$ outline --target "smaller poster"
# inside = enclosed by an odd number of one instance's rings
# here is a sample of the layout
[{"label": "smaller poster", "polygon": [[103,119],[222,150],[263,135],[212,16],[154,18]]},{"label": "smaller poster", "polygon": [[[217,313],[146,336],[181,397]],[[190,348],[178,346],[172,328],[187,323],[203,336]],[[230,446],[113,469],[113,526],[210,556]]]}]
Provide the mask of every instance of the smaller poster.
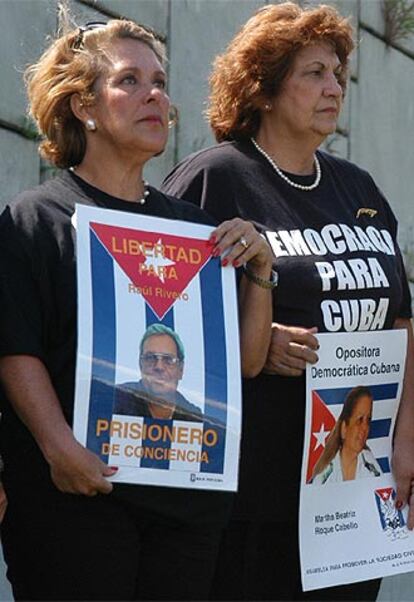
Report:
[{"label": "smaller poster", "polygon": [[400,511],[395,506],[395,484],[391,471],[391,442],[404,376],[407,339],[405,330],[328,334],[317,335],[320,344],[318,364],[307,367],[306,397],[306,420],[300,501],[300,547],[302,582],[304,591],[367,580],[414,570],[414,533],[406,529],[407,509]]},{"label": "smaller poster", "polygon": [[78,346],[75,399],[74,432],[79,441],[94,452],[107,464],[118,467],[117,474],[111,480],[115,482],[236,491],[237,481],[241,419],[241,396],[236,282],[234,269],[222,268],[219,258],[213,258],[208,240],[213,227],[78,205],[76,211],[78,290]]}]

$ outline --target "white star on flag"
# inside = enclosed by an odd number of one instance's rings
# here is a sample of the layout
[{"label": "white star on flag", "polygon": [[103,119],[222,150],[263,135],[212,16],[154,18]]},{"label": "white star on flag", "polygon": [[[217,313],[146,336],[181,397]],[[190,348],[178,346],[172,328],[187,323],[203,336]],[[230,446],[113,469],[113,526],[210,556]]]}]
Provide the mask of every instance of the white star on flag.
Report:
[{"label": "white star on flag", "polygon": [[328,436],[330,433],[330,431],[326,431],[323,423],[322,422],[320,430],[321,431],[312,433],[313,435],[316,439],[316,444],[314,448],[315,452],[320,446],[324,448],[325,446],[325,441]]},{"label": "white star on flag", "polygon": [[[154,257],[147,257],[143,265],[149,271],[152,267],[155,274],[161,281],[164,285],[164,269],[159,270],[158,268],[162,268],[170,266],[175,264],[175,262],[162,256],[158,255]],[[162,244],[162,239],[160,238],[154,246],[159,248]]]}]

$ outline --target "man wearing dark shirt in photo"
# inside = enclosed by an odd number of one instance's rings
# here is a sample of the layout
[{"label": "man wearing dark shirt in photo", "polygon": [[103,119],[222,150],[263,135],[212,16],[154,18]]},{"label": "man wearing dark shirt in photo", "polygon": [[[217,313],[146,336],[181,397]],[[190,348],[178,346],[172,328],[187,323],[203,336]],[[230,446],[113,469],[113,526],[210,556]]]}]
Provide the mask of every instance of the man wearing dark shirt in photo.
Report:
[{"label": "man wearing dark shirt in photo", "polygon": [[187,400],[177,389],[179,382],[182,378],[184,369],[184,348],[181,340],[177,333],[168,327],[161,324],[153,324],[145,332],[140,343],[139,365],[142,378],[137,382],[126,382],[116,387],[113,414],[150,417],[158,419],[168,419],[192,421],[202,421],[202,414],[199,408]]}]

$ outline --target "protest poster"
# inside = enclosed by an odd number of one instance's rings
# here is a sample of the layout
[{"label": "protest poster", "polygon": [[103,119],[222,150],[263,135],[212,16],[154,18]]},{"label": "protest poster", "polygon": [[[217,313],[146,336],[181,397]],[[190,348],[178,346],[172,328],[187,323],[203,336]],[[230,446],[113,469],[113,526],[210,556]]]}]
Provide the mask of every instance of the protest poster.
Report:
[{"label": "protest poster", "polygon": [[407,339],[406,330],[325,334],[317,335],[320,345],[319,360],[314,366],[308,365],[306,373],[306,419],[301,484],[299,530],[302,582],[304,591],[367,580],[414,570],[414,533],[406,529],[407,509],[397,510],[394,503],[396,490],[391,470],[391,455],[392,435],[403,384]]},{"label": "protest poster", "polygon": [[78,287],[78,344],[74,424],[74,432],[79,442],[93,451],[107,464],[118,467],[117,474],[110,480],[117,482],[236,491],[241,421],[241,395],[236,283],[234,268],[222,269],[219,259],[212,257],[208,239],[213,227],[78,205],[76,212]]}]

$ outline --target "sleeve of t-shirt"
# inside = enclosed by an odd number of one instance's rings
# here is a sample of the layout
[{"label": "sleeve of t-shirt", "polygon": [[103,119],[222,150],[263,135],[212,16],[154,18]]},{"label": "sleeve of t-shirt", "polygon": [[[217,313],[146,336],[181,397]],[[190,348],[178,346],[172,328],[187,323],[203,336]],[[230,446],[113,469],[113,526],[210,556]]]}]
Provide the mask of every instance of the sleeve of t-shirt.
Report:
[{"label": "sleeve of t-shirt", "polygon": [[30,236],[26,236],[20,227],[15,224],[9,206],[0,217],[0,355],[30,355],[39,357],[43,361],[45,360],[42,342],[42,312],[41,297],[39,289],[41,280],[41,268],[30,244]]},{"label": "sleeve of t-shirt", "polygon": [[219,223],[234,218],[240,214],[234,201],[234,193],[233,186],[228,177],[228,169],[225,162],[217,165],[217,159],[211,159],[202,153],[195,156],[188,157],[182,161],[168,174],[163,183],[161,189],[166,193],[185,200],[197,205],[204,210]]},{"label": "sleeve of t-shirt", "polygon": [[203,182],[204,176],[203,171],[199,169],[195,166],[194,162],[188,159],[185,159],[175,166],[171,172],[167,175],[162,184],[161,189],[164,192],[174,197],[182,199],[202,207],[203,205]]}]

